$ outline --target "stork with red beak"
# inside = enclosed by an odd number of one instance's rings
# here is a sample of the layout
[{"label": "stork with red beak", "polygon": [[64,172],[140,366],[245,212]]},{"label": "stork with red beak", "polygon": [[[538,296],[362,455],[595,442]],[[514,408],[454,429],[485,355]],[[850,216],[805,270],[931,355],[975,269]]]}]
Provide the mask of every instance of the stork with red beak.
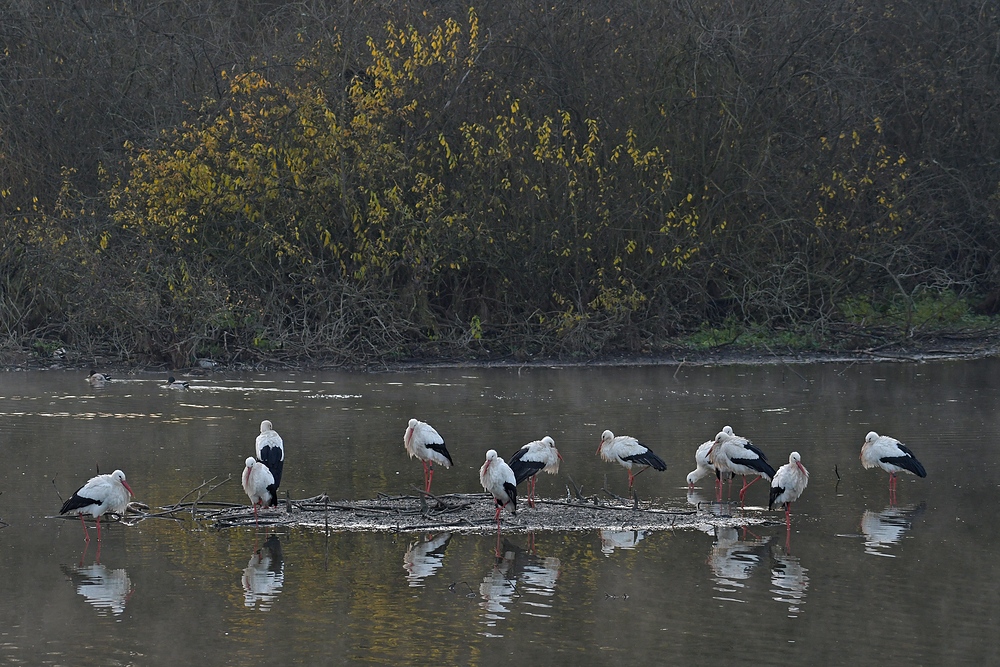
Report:
[{"label": "stork with red beak", "polygon": [[425,481],[425,493],[430,494],[431,485],[435,463],[441,465],[447,469],[453,465],[453,460],[441,435],[430,424],[414,419],[410,419],[404,435],[404,446],[410,458],[416,457],[422,461]]},{"label": "stork with red beak", "polygon": [[512,456],[509,464],[514,473],[517,485],[528,479],[529,492],[528,499],[529,506],[534,507],[535,485],[538,473],[543,471],[552,474],[557,474],[562,457],[555,446],[554,440],[548,435],[539,440],[533,441],[524,445],[516,452]]},{"label": "stork with red beak", "polygon": [[272,503],[274,498],[270,490],[275,484],[274,477],[266,465],[252,457],[248,457],[245,461],[245,468],[242,474],[242,485],[252,504],[256,524],[259,528],[258,513],[258,507],[262,506],[266,507],[277,503]]},{"label": "stork with red beak", "polygon": [[501,513],[503,508],[509,506],[512,515],[516,516],[516,505],[517,495],[515,474],[511,468],[495,450],[489,449],[486,455],[486,459],[480,470],[480,480],[483,488],[494,497],[496,505],[495,518],[499,532],[501,521]]},{"label": "stork with red beak", "polygon": [[772,509],[775,504],[784,504],[786,517],[786,528],[790,531],[790,504],[798,499],[808,484],[809,474],[807,470],[801,462],[801,455],[793,450],[789,456],[789,462],[779,467],[773,477],[771,484],[768,510]]},{"label": "stork with red beak", "polygon": [[912,451],[897,439],[871,431],[867,435],[860,454],[860,459],[864,468],[879,467],[889,473],[890,504],[894,505],[896,501],[897,472],[906,472],[924,478],[927,473]]},{"label": "stork with red beak", "polygon": [[85,531],[85,542],[90,543],[89,532],[83,517],[86,513],[96,519],[98,538],[99,543],[101,538],[100,517],[107,513],[112,512],[118,514],[124,514],[130,498],[133,494],[124,474],[121,470],[116,470],[110,474],[98,475],[92,478],[65,501],[60,510],[61,515],[75,510],[80,517]]},{"label": "stork with red beak", "polygon": [[[602,435],[602,440],[597,452],[605,461],[619,463],[627,470],[629,481],[629,490],[631,494],[635,477],[649,467],[663,472],[666,468],[666,463],[650,449],[635,438],[630,436],[615,436],[611,430],[605,430]],[[638,472],[633,473],[633,468],[637,468]]]}]

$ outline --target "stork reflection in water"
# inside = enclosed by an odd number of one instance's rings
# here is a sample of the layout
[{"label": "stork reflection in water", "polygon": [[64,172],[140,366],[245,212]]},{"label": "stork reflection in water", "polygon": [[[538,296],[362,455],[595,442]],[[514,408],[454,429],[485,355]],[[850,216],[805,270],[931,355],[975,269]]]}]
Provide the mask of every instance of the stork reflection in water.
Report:
[{"label": "stork reflection in water", "polygon": [[709,562],[716,584],[715,591],[723,595],[717,595],[715,599],[744,601],[731,596],[744,587],[751,574],[762,562],[769,537],[748,540],[740,538],[739,529],[735,527],[719,527],[715,529],[716,541],[712,548],[709,558]]},{"label": "stork reflection in water", "polygon": [[446,533],[431,534],[411,543],[403,557],[403,568],[406,572],[406,578],[410,587],[420,587],[424,585],[423,581],[434,574],[442,567],[445,549],[451,538],[451,533]]},{"label": "stork reflection in water", "polygon": [[279,538],[272,533],[259,548],[255,550],[242,574],[242,583],[244,594],[244,606],[250,608],[256,608],[263,612],[269,611],[271,607],[276,600],[283,586],[283,561],[281,544]]},{"label": "stork reflection in water", "polygon": [[892,558],[896,556],[889,552],[889,548],[899,543],[926,508],[925,503],[918,506],[911,505],[902,507],[891,505],[879,512],[865,510],[861,518],[861,530],[865,539],[865,553],[872,555]]},{"label": "stork reflection in water", "polygon": [[119,615],[123,613],[126,605],[134,590],[129,577],[125,569],[110,569],[99,563],[88,566],[79,565],[74,567],[63,566],[62,570],[74,584],[77,592],[102,615]]},{"label": "stork reflection in water", "polygon": [[793,619],[799,616],[804,605],[809,582],[806,568],[802,567],[799,559],[781,550],[779,546],[772,547],[771,590],[775,601],[788,604],[788,616]]}]

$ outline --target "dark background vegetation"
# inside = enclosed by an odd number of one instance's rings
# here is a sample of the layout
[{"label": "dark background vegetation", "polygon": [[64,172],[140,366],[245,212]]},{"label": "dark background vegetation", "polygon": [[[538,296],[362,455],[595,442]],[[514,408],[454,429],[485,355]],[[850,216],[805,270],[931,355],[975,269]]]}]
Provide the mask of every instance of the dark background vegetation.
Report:
[{"label": "dark background vegetation", "polygon": [[872,334],[907,337],[930,329],[984,327],[1000,302],[997,220],[1000,183],[1000,5],[977,0],[793,2],[493,0],[471,6],[453,2],[90,2],[11,0],[0,2],[0,332],[6,346],[31,346],[41,354],[65,344],[88,355],[187,365],[198,355],[243,362],[266,358],[347,363],[418,357],[589,357],[742,341],[797,347],[870,344]]}]

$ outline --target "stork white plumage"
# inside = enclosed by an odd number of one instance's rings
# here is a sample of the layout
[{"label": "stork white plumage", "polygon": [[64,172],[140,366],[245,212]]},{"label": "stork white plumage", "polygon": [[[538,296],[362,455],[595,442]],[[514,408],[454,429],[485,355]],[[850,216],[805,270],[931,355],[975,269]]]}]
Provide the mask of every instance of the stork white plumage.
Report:
[{"label": "stork white plumage", "polygon": [[[663,472],[666,468],[666,463],[650,449],[635,438],[630,436],[615,436],[611,430],[605,430],[602,434],[602,440],[597,452],[606,461],[619,463],[627,470],[629,481],[629,491],[632,491],[635,476],[650,467]],[[633,467],[638,468],[638,472],[633,473]]]},{"label": "stork white plumage", "polygon": [[708,456],[711,449],[714,444],[714,440],[710,440],[700,445],[695,452],[695,456],[696,468],[689,473],[686,479],[689,489],[692,489],[697,481],[710,474],[716,474],[716,470],[709,459]]},{"label": "stork white plumage", "polygon": [[878,467],[889,473],[890,503],[895,505],[896,499],[897,472],[906,472],[924,478],[927,473],[910,449],[898,440],[888,436],[881,436],[873,430],[866,435],[865,442],[861,450],[860,459],[864,468]]},{"label": "stork white plumage", "polygon": [[64,502],[60,510],[61,515],[75,510],[80,517],[85,533],[85,542],[90,543],[89,533],[84,518],[85,513],[96,519],[98,536],[98,542],[101,538],[100,517],[109,512],[124,514],[130,498],[133,494],[124,474],[121,470],[116,470],[112,473],[95,476],[82,486],[68,499]]},{"label": "stork white plumage", "polygon": [[272,424],[269,420],[263,420],[260,425],[260,433],[256,438],[255,444],[256,458],[268,468],[274,480],[273,485],[267,488],[271,495],[269,506],[277,506],[278,488],[280,486],[283,468],[284,456],[283,441],[280,435],[273,429]]},{"label": "stork white plumage", "polygon": [[[775,473],[774,469],[768,462],[764,453],[746,438],[729,433],[724,430],[717,434],[712,448],[709,454],[709,459],[713,465],[723,473],[728,472],[734,475],[743,475],[744,483],[739,495],[742,504],[745,500],[745,493],[750,486],[762,476],[772,480]],[[748,483],[746,479],[749,474],[755,477]]]},{"label": "stork white plumage", "polygon": [[501,513],[503,508],[510,505],[511,514],[516,516],[516,505],[517,495],[515,474],[511,468],[495,450],[491,449],[486,452],[486,459],[479,474],[482,487],[494,497],[496,505],[496,511],[495,518],[499,532],[501,521]]},{"label": "stork white plumage", "polygon": [[549,474],[557,474],[562,457],[555,446],[554,440],[549,436],[545,436],[540,440],[533,441],[524,445],[512,455],[509,464],[515,475],[516,485],[528,479],[528,500],[529,506],[534,507],[535,486],[538,473],[543,471]]},{"label": "stork white plumage", "polygon": [[424,469],[425,487],[425,493],[430,493],[435,462],[447,469],[453,465],[453,460],[445,445],[445,441],[437,431],[429,424],[415,419],[410,419],[404,435],[404,446],[410,458],[416,457],[421,460]]},{"label": "stork white plumage", "polygon": [[[714,474],[716,478],[715,482],[719,498],[721,501],[721,489],[723,473],[712,463],[709,457],[710,453],[715,441],[709,440],[699,446],[695,453],[696,468],[688,474],[687,478],[688,490],[693,489],[695,483],[708,474]],[[723,427],[723,432],[732,435],[733,431],[731,427],[727,425]],[[732,477],[731,473],[727,473],[731,483]]]},{"label": "stork white plumage", "polygon": [[245,468],[242,474],[242,485],[251,502],[255,518],[255,523],[259,528],[258,511],[258,506],[271,506],[272,495],[268,488],[274,485],[274,479],[268,467],[251,456],[245,460]]},{"label": "stork white plumage", "polygon": [[798,452],[794,451],[789,454],[789,462],[779,467],[772,478],[768,509],[772,509],[775,504],[783,504],[785,508],[786,522],[786,527],[790,532],[790,504],[798,499],[808,484],[809,474],[807,470],[801,462],[801,457]]}]

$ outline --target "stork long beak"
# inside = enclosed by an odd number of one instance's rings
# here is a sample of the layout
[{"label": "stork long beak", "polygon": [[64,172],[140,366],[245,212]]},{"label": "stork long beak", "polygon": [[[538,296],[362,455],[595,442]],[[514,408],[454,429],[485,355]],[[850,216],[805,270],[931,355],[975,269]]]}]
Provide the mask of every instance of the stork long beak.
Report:
[{"label": "stork long beak", "polygon": [[805,474],[808,475],[807,471],[801,463],[800,461],[797,461],[796,464],[799,469]]},{"label": "stork long beak", "polygon": [[560,453],[557,452],[557,458],[561,461],[563,461],[564,460]]},{"label": "stork long beak", "polygon": [[129,485],[126,481],[122,481],[122,485],[128,490],[131,497],[134,497],[134,493]]}]

